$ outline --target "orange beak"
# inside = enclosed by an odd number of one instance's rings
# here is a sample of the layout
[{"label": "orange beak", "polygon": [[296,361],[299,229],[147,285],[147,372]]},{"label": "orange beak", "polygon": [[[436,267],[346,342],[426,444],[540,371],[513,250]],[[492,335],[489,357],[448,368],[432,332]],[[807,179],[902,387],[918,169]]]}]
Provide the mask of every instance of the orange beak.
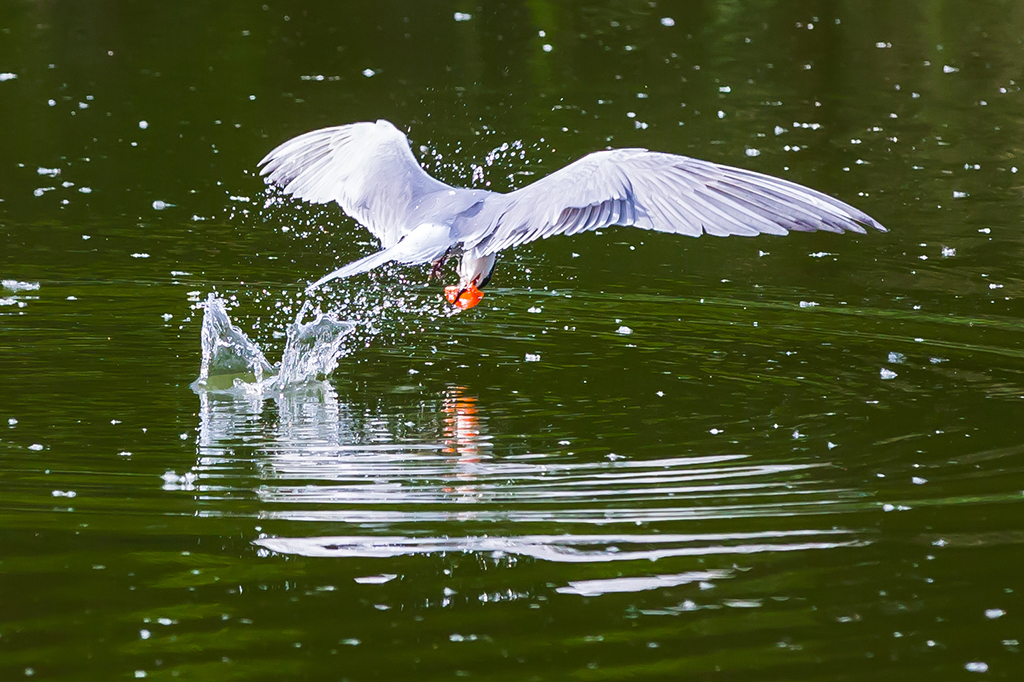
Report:
[{"label": "orange beak", "polygon": [[484,295],[473,283],[467,288],[460,291],[459,287],[455,286],[451,286],[445,287],[445,296],[448,302],[461,310],[467,310],[478,304]]}]

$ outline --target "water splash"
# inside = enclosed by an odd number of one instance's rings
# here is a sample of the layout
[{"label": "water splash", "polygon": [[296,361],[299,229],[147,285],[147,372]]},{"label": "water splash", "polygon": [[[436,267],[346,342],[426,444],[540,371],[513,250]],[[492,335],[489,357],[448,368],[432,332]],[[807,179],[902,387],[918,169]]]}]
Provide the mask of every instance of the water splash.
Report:
[{"label": "water splash", "polygon": [[321,376],[330,374],[337,366],[342,352],[342,344],[345,337],[354,330],[355,324],[338,321],[334,314],[318,314],[315,320],[307,324],[297,321],[288,327],[286,345],[281,364],[279,383],[287,385],[305,383]]},{"label": "water splash", "polygon": [[251,392],[260,393],[305,384],[327,375],[335,369],[344,351],[343,341],[355,328],[354,324],[339,320],[334,313],[317,312],[315,319],[307,324],[302,321],[310,307],[308,303],[302,307],[296,319],[287,329],[287,339],[281,363],[271,364],[259,346],[231,321],[223,300],[212,292],[201,305],[204,311],[201,335],[202,353],[200,376],[191,386],[197,392],[208,391]]},{"label": "water splash", "polygon": [[244,332],[231,322],[223,300],[211,293],[206,301],[200,304],[204,311],[201,334],[202,356],[200,375],[194,385],[209,390],[220,390],[233,387],[238,382],[259,384],[276,373],[274,368],[268,361],[259,347],[246,336]]}]

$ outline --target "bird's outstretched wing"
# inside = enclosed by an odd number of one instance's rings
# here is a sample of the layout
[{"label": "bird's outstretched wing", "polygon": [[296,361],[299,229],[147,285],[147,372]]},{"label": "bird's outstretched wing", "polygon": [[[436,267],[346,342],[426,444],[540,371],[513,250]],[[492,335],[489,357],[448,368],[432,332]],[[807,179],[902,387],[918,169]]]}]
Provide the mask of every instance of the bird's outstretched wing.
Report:
[{"label": "bird's outstretched wing", "polygon": [[487,228],[466,241],[486,255],[515,245],[559,234],[572,234],[614,225],[630,226],[695,236],[706,233],[716,236],[770,234],[784,235],[791,231],[865,232],[865,225],[885,232],[885,228],[865,213],[841,201],[795,183],[750,171],[681,156],[638,149],[617,149],[593,153],[503,198],[504,204]]},{"label": "bird's outstretched wing", "polygon": [[420,167],[412,153],[407,137],[389,122],[379,119],[376,123],[364,122],[316,130],[291,139],[274,149],[260,162],[261,176],[287,193],[308,202],[322,204],[336,201],[346,213],[367,227],[386,248],[394,244],[410,229],[407,218],[419,197],[448,188],[445,184],[431,177]]}]

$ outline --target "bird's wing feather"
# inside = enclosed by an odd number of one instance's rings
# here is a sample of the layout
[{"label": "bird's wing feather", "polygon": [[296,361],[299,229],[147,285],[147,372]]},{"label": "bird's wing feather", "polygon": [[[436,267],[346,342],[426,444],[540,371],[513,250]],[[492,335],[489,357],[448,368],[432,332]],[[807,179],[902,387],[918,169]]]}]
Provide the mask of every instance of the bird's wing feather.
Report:
[{"label": "bird's wing feather", "polygon": [[485,255],[522,243],[559,234],[572,234],[614,225],[622,225],[695,236],[706,233],[716,236],[770,234],[786,234],[791,230],[802,231],[865,232],[865,225],[885,231],[884,227],[862,211],[822,193],[785,180],[750,171],[676,155],[651,152],[641,149],[618,149],[593,153],[526,187],[504,196],[492,222],[466,242]]},{"label": "bird's wing feather", "polygon": [[306,291],[308,293],[333,280],[367,272],[393,260],[393,256],[390,247],[373,253],[350,263],[324,276],[307,286]]},{"label": "bird's wing feather", "polygon": [[426,223],[419,226],[388,247],[350,263],[326,275],[307,287],[307,292],[315,289],[327,282],[363,273],[389,262],[394,261],[407,264],[418,264],[437,260],[447,253],[452,244],[450,226]]},{"label": "bird's wing feather", "polygon": [[420,167],[412,153],[407,137],[389,122],[380,120],[374,123],[364,122],[316,130],[288,140],[270,152],[260,163],[262,176],[288,194],[309,202],[321,204],[336,201],[346,213],[367,227],[387,249],[415,226],[408,223],[415,201],[428,194],[449,188],[445,184],[431,177]]}]

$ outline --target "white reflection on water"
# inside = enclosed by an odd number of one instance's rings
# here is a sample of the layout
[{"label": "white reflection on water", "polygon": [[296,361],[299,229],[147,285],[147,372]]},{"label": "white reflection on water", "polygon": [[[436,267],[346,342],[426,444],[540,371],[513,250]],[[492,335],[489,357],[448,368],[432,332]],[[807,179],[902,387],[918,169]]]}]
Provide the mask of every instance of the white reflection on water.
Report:
[{"label": "white reflection on water", "polygon": [[[744,555],[856,546],[867,542],[862,532],[819,521],[823,516],[864,508],[866,501],[855,491],[828,486],[814,475],[826,466],[818,463],[758,461],[746,454],[689,455],[648,460],[575,455],[570,452],[495,454],[489,421],[478,399],[462,386],[450,386],[439,394],[397,394],[346,402],[329,383],[315,383],[268,398],[200,394],[198,457],[194,471],[201,516],[251,514],[274,527],[275,535],[254,540],[263,550],[314,557],[389,557],[457,552],[526,557],[560,563],[599,563],[717,555]],[[256,501],[259,511],[235,511],[238,500]]]},{"label": "white reflection on water", "polygon": [[610,593],[635,592],[677,586],[695,582],[716,580],[730,578],[735,573],[730,570],[712,570],[708,571],[693,571],[677,574],[663,574],[646,576],[576,581],[572,581],[566,586],[555,589],[558,593],[586,596],[598,596]]},{"label": "white reflection on water", "polygon": [[[607,535],[534,535],[514,537],[469,536],[463,537],[348,536],[296,538],[261,538],[255,543],[275,552],[313,557],[386,557],[453,552],[527,556],[548,561],[568,563],[603,563],[615,561],[655,560],[673,557],[727,554],[750,554],[774,551],[793,551],[859,546],[866,543],[850,537],[850,531],[834,530],[796,530],[747,533],[676,535],[636,535],[611,533]],[[803,538],[818,538],[815,542],[799,541]]]}]

